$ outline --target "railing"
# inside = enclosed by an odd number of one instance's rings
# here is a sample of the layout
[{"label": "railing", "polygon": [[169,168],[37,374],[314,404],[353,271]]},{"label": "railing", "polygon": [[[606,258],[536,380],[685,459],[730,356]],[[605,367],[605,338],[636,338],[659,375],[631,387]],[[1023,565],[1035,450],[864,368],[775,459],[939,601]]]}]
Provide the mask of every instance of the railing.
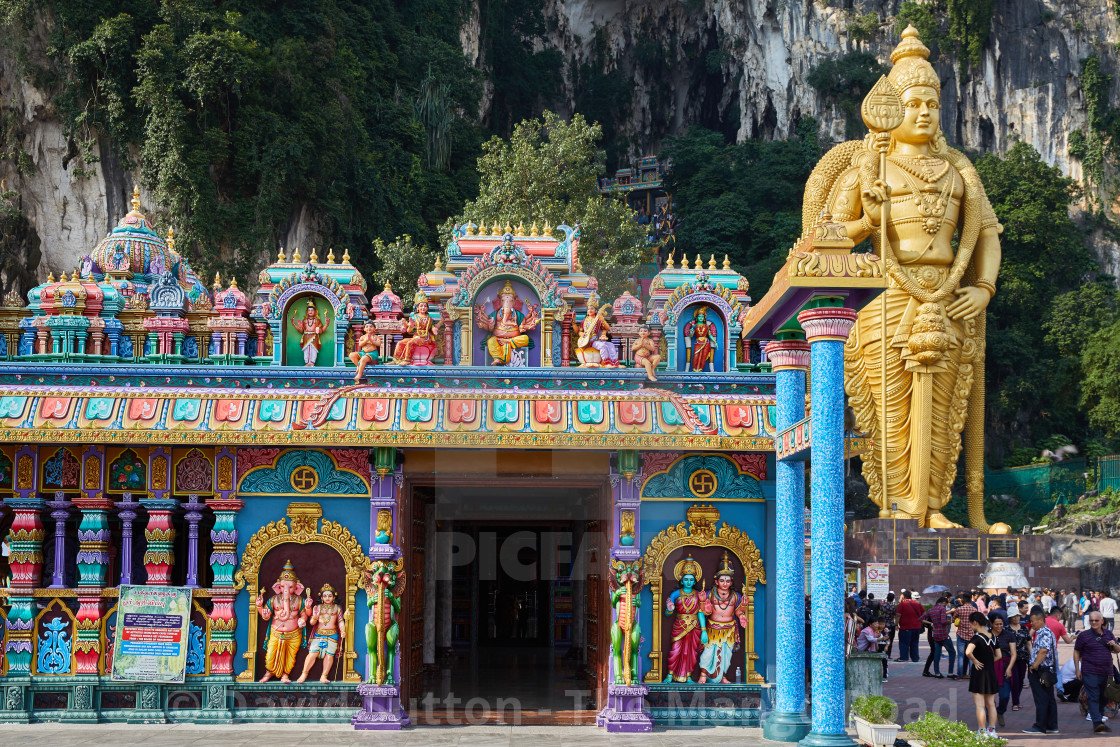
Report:
[{"label": "railing", "polygon": [[1079,458],[985,472],[985,494],[989,520],[998,515],[1016,528],[1023,523],[1036,523],[1059,503],[1071,504],[1088,491],[1120,490],[1120,454],[1093,458]]}]

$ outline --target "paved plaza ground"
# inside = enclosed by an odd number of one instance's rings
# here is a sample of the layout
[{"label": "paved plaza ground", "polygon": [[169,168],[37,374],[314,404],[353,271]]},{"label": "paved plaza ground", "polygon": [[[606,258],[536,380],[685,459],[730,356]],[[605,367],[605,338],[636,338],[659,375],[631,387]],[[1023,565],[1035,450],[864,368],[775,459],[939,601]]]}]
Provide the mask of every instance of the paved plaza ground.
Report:
[{"label": "paved plaza ground", "polygon": [[[459,745],[477,747],[625,747],[629,745],[655,747],[759,747],[777,744],[763,739],[761,729],[723,727],[659,729],[648,735],[610,735],[592,726],[486,726],[420,727],[398,732],[357,732],[347,725],[321,724],[208,726],[184,724],[152,725],[90,725],[35,724],[31,725],[0,725],[0,745],[7,747],[78,745],[93,747],[123,747],[130,744],[149,747],[265,745],[269,747],[295,747],[299,745],[400,745],[404,747],[450,747]],[[890,681],[884,685],[884,693],[899,702],[902,723],[912,720],[928,709],[975,727],[974,707],[966,682],[921,677],[927,649],[923,641],[919,663],[890,663]],[[1008,747],[1041,747],[1073,743],[1081,747],[1120,747],[1120,723],[1115,733],[1095,735],[1075,704],[1058,703],[1060,736],[1031,737],[1020,732],[1033,723],[1034,710],[1029,688],[1023,688],[1021,712],[1007,712],[1007,725],[999,734],[1008,739]],[[1059,644],[1061,661],[1072,655],[1071,644]],[[942,660],[942,673],[947,672],[947,660]]]}]

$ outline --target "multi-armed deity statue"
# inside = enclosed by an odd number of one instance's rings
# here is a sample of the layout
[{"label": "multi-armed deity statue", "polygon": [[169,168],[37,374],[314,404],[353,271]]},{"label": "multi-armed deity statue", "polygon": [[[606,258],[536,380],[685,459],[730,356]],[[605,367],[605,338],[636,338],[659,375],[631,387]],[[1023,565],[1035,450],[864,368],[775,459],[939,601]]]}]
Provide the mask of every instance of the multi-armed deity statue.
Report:
[{"label": "multi-armed deity statue", "polygon": [[[940,81],[915,30],[909,26],[891,57],[893,68],[873,89],[863,104],[864,119],[872,130],[864,140],[847,142],[833,148],[815,168],[806,189],[803,219],[808,232],[824,212],[844,224],[848,237],[857,242],[870,237],[876,250],[881,252],[890,281],[887,291],[861,311],[846,346],[846,387],[860,429],[871,433],[877,448],[864,456],[864,475],[882,517],[917,518],[924,527],[956,526],[940,512],[951,496],[962,438],[967,423],[966,463],[970,521],[976,529],[989,529],[983,517],[983,442],[985,310],[995,292],[1000,260],[999,225],[974,167],[963,154],[947,146],[939,122]],[[990,531],[1007,531],[1006,525],[995,525]]]},{"label": "multi-armed deity statue", "polygon": [[477,309],[478,326],[491,334],[486,339],[484,344],[492,360],[492,365],[505,365],[510,363],[515,351],[532,346],[533,342],[528,334],[539,322],[538,308],[531,306],[527,315],[520,310],[522,303],[511,284],[508,280],[499,293],[499,307],[488,316],[482,307]]},{"label": "multi-armed deity statue", "polygon": [[305,588],[296,575],[290,559],[285,564],[280,575],[272,587],[274,595],[265,602],[262,589],[255,601],[256,610],[263,620],[270,622],[264,641],[266,674],[259,680],[264,683],[275,676],[285,683],[290,682],[289,675],[294,666],[299,649],[305,642],[305,614],[310,606],[310,598],[305,599],[301,596]]}]

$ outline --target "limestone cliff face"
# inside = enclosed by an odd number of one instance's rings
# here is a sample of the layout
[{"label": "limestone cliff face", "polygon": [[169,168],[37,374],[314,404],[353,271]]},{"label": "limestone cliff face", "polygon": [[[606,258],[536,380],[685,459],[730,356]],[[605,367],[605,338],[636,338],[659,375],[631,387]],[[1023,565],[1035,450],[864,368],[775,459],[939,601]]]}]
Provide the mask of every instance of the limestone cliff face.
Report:
[{"label": "limestone cliff face", "polygon": [[[626,112],[624,129],[638,153],[656,149],[660,139],[695,123],[733,125],[738,138],[788,136],[801,116],[817,117],[832,139],[844,138],[843,118],[806,82],[811,71],[823,61],[854,50],[870,52],[885,62],[898,39],[893,22],[901,0],[834,0],[830,3],[808,0],[548,0],[546,16],[554,21],[550,41],[572,61],[587,58],[590,40],[602,29],[608,42],[607,65],[622,68],[635,83],[631,101],[618,103]],[[1029,141],[1048,162],[1057,164],[1073,176],[1080,176],[1079,167],[1066,154],[1069,133],[1085,125],[1086,114],[1079,81],[1080,59],[1098,53],[1110,71],[1117,70],[1115,47],[1120,38],[1120,26],[1108,0],[997,0],[991,32],[979,68],[970,70],[961,85],[957,67],[943,55],[937,64],[943,82],[942,125],[950,142],[974,148],[1004,150],[1017,140]],[[874,38],[866,42],[853,42],[847,30],[854,16],[875,11],[882,21]],[[1120,79],[1113,81],[1113,99],[1120,98]],[[649,60],[651,44],[661,59]]]},{"label": "limestone cliff face", "polygon": [[[561,51],[568,63],[563,99],[572,110],[579,85],[572,71],[592,57],[596,35],[604,41],[602,65],[625,72],[633,93],[616,102],[619,134],[628,138],[632,156],[656,151],[662,139],[697,122],[739,137],[786,138],[804,116],[816,117],[831,139],[844,139],[843,117],[806,82],[811,71],[822,62],[858,48],[886,60],[897,39],[893,21],[901,0],[578,0],[546,0],[547,44]],[[1070,133],[1085,126],[1086,114],[1079,78],[1080,58],[1100,54],[1106,71],[1118,71],[1116,53],[1120,30],[1109,0],[998,0],[991,33],[979,64],[961,84],[957,68],[944,58],[938,64],[943,82],[943,127],[951,143],[978,149],[1006,150],[1017,138],[1026,141],[1073,177],[1081,177],[1080,165],[1066,155]],[[24,278],[17,283],[24,293],[30,280],[44,281],[49,271],[71,270],[125,210],[136,174],[127,172],[106,142],[100,142],[98,163],[82,164],[47,93],[34,87],[21,72],[13,51],[0,49],[0,95],[13,133],[35,168],[19,170],[14,160],[0,160],[0,178],[16,193],[27,223]],[[319,237],[319,219],[304,205],[292,205],[287,244],[308,246]],[[482,15],[475,0],[460,34],[464,51],[475,64],[486,65],[480,51]],[[848,28],[853,16],[875,11],[884,20],[871,40],[855,43]],[[0,291],[14,283],[9,271],[0,269]],[[1120,76],[1115,76],[1111,100],[1120,100]],[[1107,251],[1115,274],[1120,251]],[[487,108],[492,88],[484,85],[482,108]],[[46,33],[40,32],[38,46],[45,47]]]}]

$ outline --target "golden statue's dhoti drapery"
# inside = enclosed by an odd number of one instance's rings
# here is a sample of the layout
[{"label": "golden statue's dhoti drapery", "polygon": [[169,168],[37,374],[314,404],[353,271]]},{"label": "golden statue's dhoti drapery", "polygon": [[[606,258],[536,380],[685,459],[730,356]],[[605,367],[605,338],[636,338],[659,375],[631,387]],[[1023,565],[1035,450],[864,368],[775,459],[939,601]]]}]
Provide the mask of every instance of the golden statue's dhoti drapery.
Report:
[{"label": "golden statue's dhoti drapery", "polygon": [[[874,444],[882,444],[880,409],[882,405],[882,313],[886,305],[887,495],[901,513],[923,519],[929,511],[938,511],[948,503],[961,449],[961,437],[974,380],[974,361],[983,354],[983,330],[976,320],[951,320],[941,304],[924,305],[893,283],[886,292],[863,309],[844,349],[848,391],[859,429],[871,433]],[[948,345],[935,365],[923,365],[916,360],[909,343],[912,334],[924,334],[914,328],[922,312],[941,316],[941,331],[948,336]],[[871,500],[885,510],[892,508],[882,500],[882,451],[875,447],[862,456]],[[933,265],[908,265],[905,270],[922,285],[938,288],[948,279],[949,267]]]}]

